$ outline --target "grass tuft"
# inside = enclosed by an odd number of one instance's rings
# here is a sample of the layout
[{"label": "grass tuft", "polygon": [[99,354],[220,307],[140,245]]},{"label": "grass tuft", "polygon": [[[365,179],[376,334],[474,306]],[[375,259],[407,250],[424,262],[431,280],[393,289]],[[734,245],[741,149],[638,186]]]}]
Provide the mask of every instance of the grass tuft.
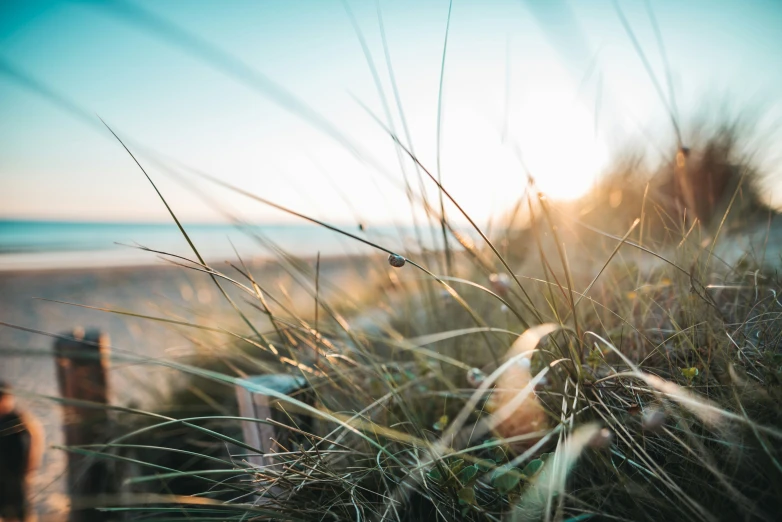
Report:
[{"label": "grass tuft", "polygon": [[[776,224],[776,216],[761,203],[750,159],[737,151],[736,127],[725,126],[651,175],[629,158],[582,200],[566,204],[551,202],[531,190],[510,220],[524,224],[496,228],[495,237],[454,252],[450,273],[438,275],[408,252],[397,253],[371,242],[390,259],[370,256],[360,270],[361,292],[328,292],[328,274],[280,251],[282,266],[315,304],[296,308],[283,288],[271,289],[246,265],[235,267],[246,284],[201,262],[180,265],[229,283],[245,300],[230,300],[240,315],[233,328],[168,320],[192,333],[224,336],[228,343],[192,360],[164,363],[190,377],[153,416],[122,412],[123,436],[106,447],[80,450],[125,461],[128,492],[163,499],[141,505],[123,500],[110,507],[150,519],[411,520],[772,520],[782,506],[782,472],[779,450],[782,445],[782,360],[780,356],[780,285],[771,263],[755,256],[723,256],[735,243],[736,231],[756,230],[763,214]],[[269,395],[275,415],[253,421],[239,416],[236,387]],[[281,394],[248,380],[250,374],[290,374],[306,383],[301,392]],[[264,452],[242,441],[242,424],[272,425],[281,439]],[[260,312],[260,321],[248,332],[241,326]]]}]

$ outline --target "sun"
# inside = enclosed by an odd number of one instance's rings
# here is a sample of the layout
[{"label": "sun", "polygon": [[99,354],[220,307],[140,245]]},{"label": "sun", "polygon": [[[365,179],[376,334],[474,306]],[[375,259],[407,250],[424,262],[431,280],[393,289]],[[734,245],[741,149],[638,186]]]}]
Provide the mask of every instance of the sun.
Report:
[{"label": "sun", "polygon": [[566,104],[561,100],[573,100],[572,94],[568,97],[544,94],[530,98],[527,103],[509,115],[506,129],[503,121],[488,117],[480,109],[467,105],[450,107],[442,155],[443,184],[474,217],[483,219],[513,207],[524,193],[528,179],[525,167],[534,178],[538,190],[554,200],[571,200],[582,196],[591,189],[607,161],[606,146],[595,135],[594,119],[588,110],[571,102]]},{"label": "sun", "polygon": [[526,166],[534,178],[538,189],[552,199],[563,200],[572,200],[584,195],[594,184],[596,177],[606,167],[607,155],[605,144],[596,136],[594,116],[580,104],[563,102],[563,98],[552,95],[540,95],[530,99],[522,109],[517,138]]}]

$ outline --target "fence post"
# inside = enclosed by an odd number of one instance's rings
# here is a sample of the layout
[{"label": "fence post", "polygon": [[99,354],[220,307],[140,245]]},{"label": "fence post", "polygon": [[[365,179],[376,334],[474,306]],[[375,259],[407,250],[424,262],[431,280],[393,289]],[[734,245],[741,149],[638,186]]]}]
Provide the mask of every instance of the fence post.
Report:
[{"label": "fence post", "polygon": [[[242,426],[244,442],[259,449],[262,453],[245,457],[248,462],[257,466],[264,466],[273,464],[275,460],[272,454],[287,450],[294,451],[293,442],[307,440],[302,436],[296,434],[285,428],[263,423],[243,421]],[[288,415],[282,410],[287,409],[284,403],[272,396],[253,392],[240,385],[236,385],[236,393],[240,416],[264,420],[269,419],[289,426],[293,425],[304,432],[311,432],[313,425],[311,415]],[[286,395],[296,394],[297,399],[310,405],[314,403],[313,393],[307,390],[307,383],[304,378],[283,374],[250,376],[246,380]]]},{"label": "fence post", "polygon": [[[65,401],[63,408],[63,424],[66,446],[106,443],[109,439],[111,430],[109,411],[104,406],[109,405],[108,364],[109,337],[97,330],[86,331],[78,328],[60,337],[55,343],[54,350],[60,394]],[[98,497],[117,492],[115,471],[108,460],[68,451],[68,490],[72,503],[70,522],[102,522],[111,518],[111,514],[85,506],[85,502],[96,501]],[[79,404],[80,400],[92,404]]]}]

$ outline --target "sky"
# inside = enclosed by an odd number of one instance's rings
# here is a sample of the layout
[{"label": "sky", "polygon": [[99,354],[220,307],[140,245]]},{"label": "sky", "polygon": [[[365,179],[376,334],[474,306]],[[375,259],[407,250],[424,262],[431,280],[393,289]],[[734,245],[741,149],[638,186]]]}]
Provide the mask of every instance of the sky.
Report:
[{"label": "sky", "polygon": [[[782,113],[782,5],[779,0],[622,0],[412,1],[367,0],[124,1],[3,0],[0,4],[0,218],[111,221],[166,221],[167,211],[137,164],[101,120],[122,139],[176,212],[185,221],[208,222],[224,220],[226,213],[259,222],[284,222],[291,217],[196,175],[196,171],[296,211],[337,223],[408,223],[413,215],[404,182],[412,186],[414,200],[424,191],[433,202],[438,189],[391,138],[395,136],[476,220],[484,222],[503,213],[524,193],[528,168],[541,190],[556,198],[573,198],[586,191],[615,155],[629,145],[661,150],[671,145],[670,91],[685,132],[696,115],[706,113],[719,120],[726,108],[754,110],[762,116],[757,129],[772,128]],[[782,178],[771,172],[765,186],[771,203],[782,204]],[[634,33],[642,58],[627,33],[622,16]],[[647,59],[655,81],[643,64]]]}]

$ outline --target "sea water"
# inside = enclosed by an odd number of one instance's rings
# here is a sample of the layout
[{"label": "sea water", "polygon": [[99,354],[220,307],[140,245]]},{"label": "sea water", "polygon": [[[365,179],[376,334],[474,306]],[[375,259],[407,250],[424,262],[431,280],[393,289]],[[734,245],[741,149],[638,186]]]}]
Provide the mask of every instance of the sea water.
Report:
[{"label": "sea water", "polygon": [[[18,220],[0,220],[0,270],[43,269],[150,264],[160,262],[160,254],[143,250],[142,247],[165,253],[196,259],[194,252],[175,223],[120,223]],[[315,224],[270,224],[238,226],[227,224],[182,224],[185,230],[201,256],[211,262],[242,258],[274,257],[282,251],[300,257],[351,255],[364,255],[378,250],[355,239]],[[442,248],[439,228],[429,227],[416,229],[411,226],[373,226],[342,225],[339,229],[396,252],[407,252]]]}]

